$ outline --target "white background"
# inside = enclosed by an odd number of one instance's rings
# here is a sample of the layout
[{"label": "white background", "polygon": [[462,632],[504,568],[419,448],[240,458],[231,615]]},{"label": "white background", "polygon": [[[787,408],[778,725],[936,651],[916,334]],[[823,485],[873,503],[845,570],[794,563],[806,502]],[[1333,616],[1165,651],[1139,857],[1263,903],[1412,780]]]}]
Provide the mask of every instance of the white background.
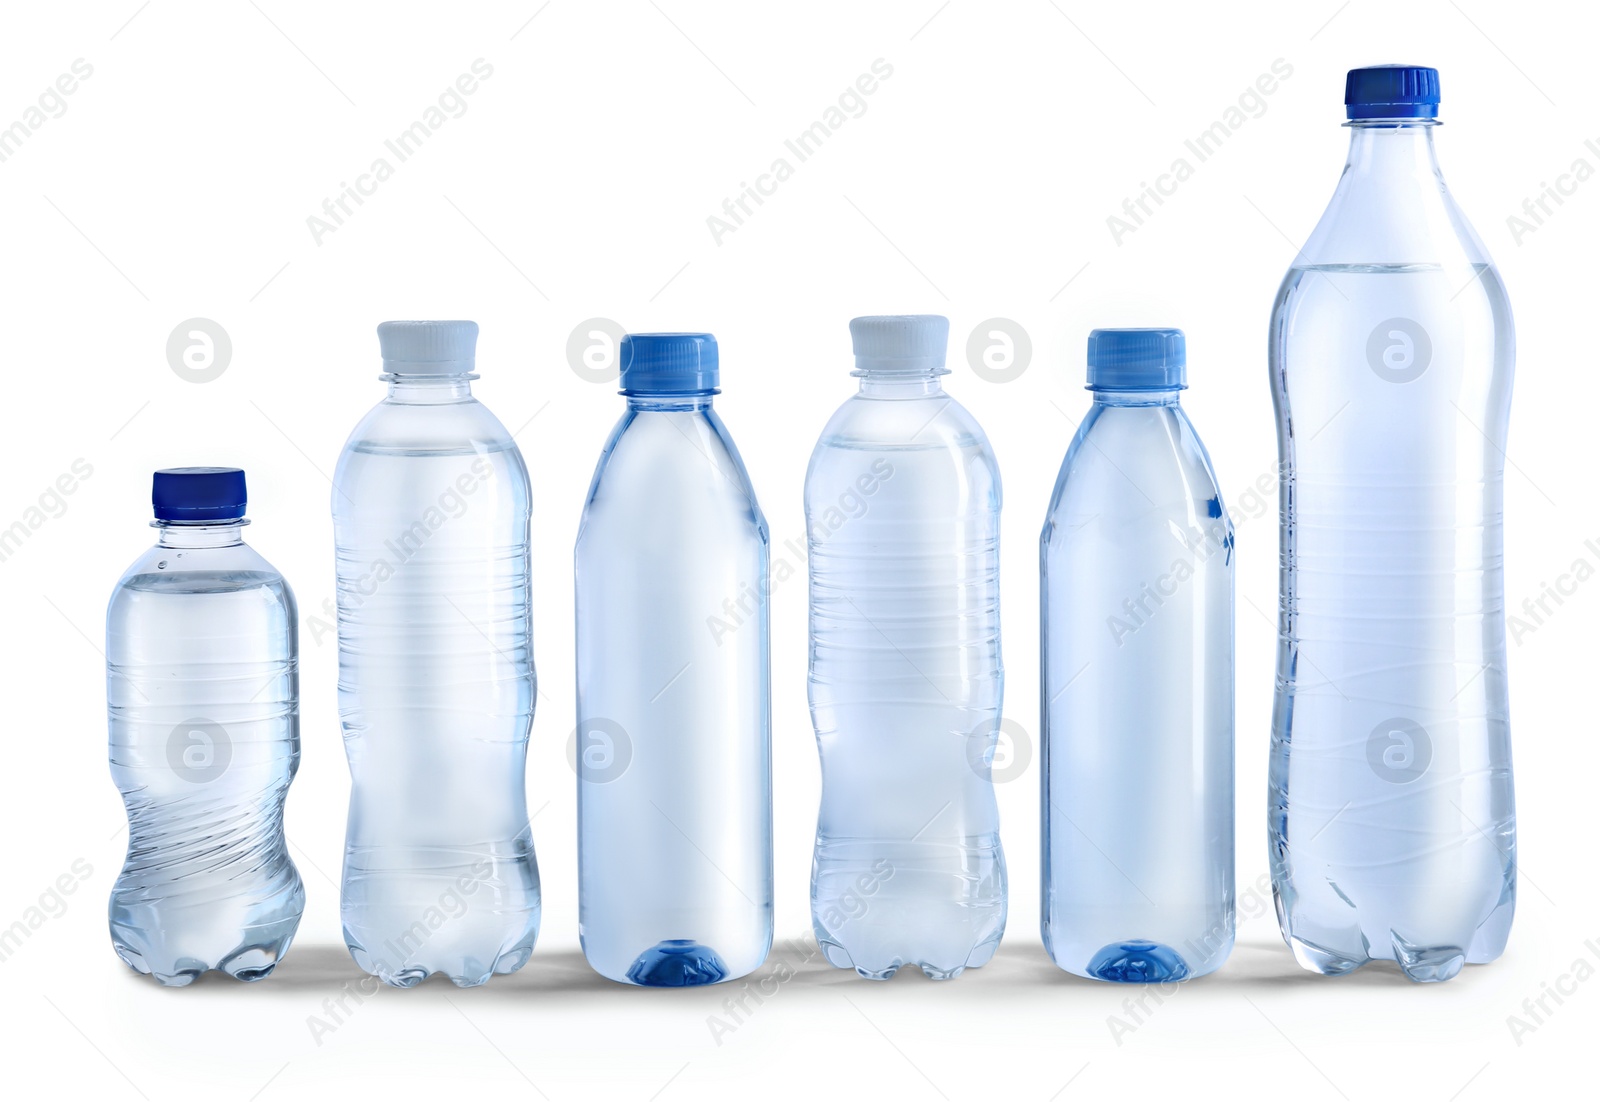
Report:
[{"label": "white background", "polygon": [[[1592,487],[1596,222],[1600,182],[1582,182],[1542,228],[1515,241],[1506,218],[1580,157],[1600,169],[1593,9],[1573,3],[1077,3],[711,4],[682,0],[421,5],[120,0],[80,6],[7,4],[0,20],[0,127],[20,118],[81,57],[94,73],[0,165],[0,294],[7,348],[0,528],[17,521],[78,458],[94,471],[0,568],[8,736],[1,828],[0,928],[22,919],[78,860],[93,871],[0,966],[1,1066],[12,1097],[313,1098],[362,1091],[513,1098],[1090,1097],[1494,1098],[1587,1093],[1600,998],[1594,832],[1593,644],[1600,584],[1587,581],[1510,650],[1522,888],[1507,955],[1442,986],[1416,986],[1383,965],[1337,980],[1300,972],[1280,940],[1262,887],[1276,585],[1276,503],[1246,496],[1277,459],[1264,352],[1276,284],[1331,194],[1345,151],[1341,92],[1346,68],[1394,59],[1438,66],[1444,94],[1441,164],[1509,284],[1520,337],[1506,493],[1507,600],[1513,611],[1600,550]],[[1240,523],[1237,700],[1240,941],[1229,964],[1134,1021],[1122,1002],[1138,992],[1074,979],[1054,969],[1038,944],[1038,762],[999,793],[1012,883],[1010,932],[992,965],[938,986],[909,970],[886,985],[807,963],[718,1044],[706,1022],[731,992],[622,989],[589,973],[576,946],[575,784],[564,753],[573,718],[571,549],[585,488],[621,398],[569,368],[565,343],[578,323],[600,315],[632,329],[710,329],[722,344],[722,414],[741,448],[780,551],[802,528],[802,472],[821,425],[852,389],[848,318],[887,312],[942,312],[952,319],[951,390],[989,431],[1005,478],[1003,589],[1007,717],[1037,730],[1037,538],[1053,478],[1085,402],[1084,335],[1095,325],[1177,325],[1188,331],[1191,388],[1184,397]],[[336,645],[310,622],[334,593],[327,477],[350,427],[382,394],[374,325],[387,318],[473,317],[481,324],[478,395],[515,431],[534,477],[535,643],[541,690],[527,778],[546,907],[540,944],[523,972],[468,992],[438,982],[370,997],[319,1043],[307,1020],[360,976],[340,943],[337,888],[348,781],[334,703]],[[301,602],[303,765],[288,802],[288,832],[310,896],[297,943],[275,976],[248,988],[215,975],[184,991],[165,991],[127,971],[109,947],[103,904],[124,854],[123,810],[106,768],[101,617],[114,580],[148,543],[150,470],[188,464],[240,464],[250,475],[251,542],[289,577]],[[804,695],[806,588],[798,578],[776,589],[772,619],[779,954],[808,931],[807,881],[819,775]],[[881,57],[894,75],[734,233],[715,243],[706,221]],[[1105,221],[1282,58],[1294,72],[1145,225],[1116,243]],[[481,57],[494,75],[341,226],[316,242],[306,222]],[[966,366],[967,335],[995,315],[1026,327],[1034,358],[1018,380],[996,385]],[[164,353],[175,325],[212,318],[232,336],[232,362],[215,382],[180,379]],[[1558,983],[1569,992],[1536,1022],[1522,1004]]]}]

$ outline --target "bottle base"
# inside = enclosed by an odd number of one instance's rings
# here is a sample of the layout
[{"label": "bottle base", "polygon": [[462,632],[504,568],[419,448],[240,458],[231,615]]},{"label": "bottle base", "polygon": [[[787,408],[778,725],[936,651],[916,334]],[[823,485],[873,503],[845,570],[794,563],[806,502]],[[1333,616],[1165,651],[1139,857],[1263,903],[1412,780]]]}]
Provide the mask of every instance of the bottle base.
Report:
[{"label": "bottle base", "polygon": [[1377,959],[1392,959],[1408,979],[1418,983],[1445,982],[1457,976],[1468,959],[1465,951],[1456,946],[1422,946],[1413,944],[1391,932],[1394,954],[1392,958],[1371,956],[1351,957],[1292,935],[1286,939],[1297,962],[1306,970],[1324,975],[1335,976],[1348,974]]},{"label": "bottle base", "polygon": [[186,987],[207,972],[218,971],[242,982],[256,982],[270,975],[287,952],[292,941],[292,932],[287,938],[260,945],[244,946],[218,961],[208,962],[191,956],[155,958],[154,952],[138,950],[126,940],[113,935],[113,945],[120,959],[138,974],[150,976],[165,987]]},{"label": "bottle base", "polygon": [[[831,962],[842,968],[853,968],[857,975],[865,979],[877,981],[886,981],[893,978],[904,965],[904,962],[896,961],[883,969],[873,970],[857,967],[847,963]],[[966,969],[965,965],[947,969],[939,969],[924,963],[918,963],[914,966],[919,968],[928,979],[938,981],[949,980],[959,977]]]},{"label": "bottle base", "polygon": [[1166,945],[1143,939],[1132,939],[1108,945],[1098,951],[1086,965],[1087,977],[1109,982],[1143,984],[1180,982],[1191,977],[1191,970],[1181,955]]},{"label": "bottle base", "polygon": [[409,961],[401,968],[392,968],[374,958],[360,946],[347,938],[347,948],[358,967],[387,985],[404,989],[414,987],[436,974],[443,975],[456,987],[467,988],[484,985],[494,976],[514,973],[527,963],[533,950],[533,942],[514,947],[499,954],[487,968],[480,960],[469,958],[454,962],[427,965]]},{"label": "bottle base", "polygon": [[834,967],[851,969],[864,979],[887,980],[909,965],[933,980],[949,980],[991,961],[1004,932],[1007,916],[1005,860],[997,834],[917,840],[819,835],[814,856],[811,899],[812,931],[824,956]]},{"label": "bottle base", "polygon": [[641,953],[626,972],[625,981],[639,986],[662,987],[688,987],[715,984],[729,978],[729,970],[722,958],[713,950],[690,939],[667,939]]},{"label": "bottle base", "polygon": [[976,947],[959,963],[942,962],[930,960],[908,960],[898,955],[891,959],[857,963],[847,949],[836,941],[820,937],[819,942],[825,959],[834,967],[853,970],[864,979],[883,981],[891,979],[908,964],[917,968],[929,979],[939,981],[954,979],[970,968],[980,968],[992,959],[1000,941],[998,936]]}]

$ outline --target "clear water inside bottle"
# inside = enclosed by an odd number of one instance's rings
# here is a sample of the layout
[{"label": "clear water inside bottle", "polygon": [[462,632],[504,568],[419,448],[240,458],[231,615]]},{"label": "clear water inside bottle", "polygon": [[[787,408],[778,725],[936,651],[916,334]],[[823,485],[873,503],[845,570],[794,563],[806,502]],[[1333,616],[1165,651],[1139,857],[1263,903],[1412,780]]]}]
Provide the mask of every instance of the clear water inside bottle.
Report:
[{"label": "clear water inside bottle", "polygon": [[929,380],[872,382],[835,415],[816,446],[806,483],[811,605],[810,703],[824,775],[812,877],[813,930],[829,962],[870,978],[885,979],[909,963],[934,978],[950,978],[990,960],[1006,926],[1007,883],[991,769],[1001,710],[1003,682],[999,627],[999,474],[988,442],[970,415]]}]

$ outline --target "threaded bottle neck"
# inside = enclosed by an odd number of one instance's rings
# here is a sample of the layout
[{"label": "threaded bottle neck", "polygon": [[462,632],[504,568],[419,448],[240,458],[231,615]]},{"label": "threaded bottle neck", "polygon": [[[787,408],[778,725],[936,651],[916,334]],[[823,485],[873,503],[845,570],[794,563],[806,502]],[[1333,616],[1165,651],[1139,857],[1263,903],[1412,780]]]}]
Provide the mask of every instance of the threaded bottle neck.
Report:
[{"label": "threaded bottle neck", "polygon": [[472,374],[446,375],[400,375],[391,373],[381,377],[389,383],[388,399],[394,402],[419,405],[446,404],[463,401],[472,398],[471,381],[479,376]]},{"label": "threaded bottle neck", "polygon": [[708,410],[712,408],[714,392],[698,392],[679,394],[624,394],[628,410],[646,412],[675,412]]},{"label": "threaded bottle neck", "polygon": [[242,543],[242,528],[249,521],[241,519],[233,522],[207,524],[157,521],[152,522],[159,532],[159,547],[185,550],[234,546]]},{"label": "threaded bottle neck", "polygon": [[941,376],[948,372],[942,368],[931,368],[923,371],[902,371],[857,370],[853,373],[860,379],[858,396],[879,399],[910,399],[943,395]]},{"label": "threaded bottle neck", "polygon": [[1123,407],[1158,406],[1178,406],[1182,388],[1156,390],[1150,389],[1129,390],[1107,389],[1091,389],[1092,399],[1096,404]]}]

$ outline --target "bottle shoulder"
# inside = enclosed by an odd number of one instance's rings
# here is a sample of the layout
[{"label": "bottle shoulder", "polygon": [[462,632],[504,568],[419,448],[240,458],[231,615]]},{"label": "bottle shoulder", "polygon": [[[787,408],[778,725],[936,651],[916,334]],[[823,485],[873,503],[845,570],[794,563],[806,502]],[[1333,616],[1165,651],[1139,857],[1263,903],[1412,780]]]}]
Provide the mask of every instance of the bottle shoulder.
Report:
[{"label": "bottle shoulder", "polygon": [[752,523],[766,539],[766,523],[756,499],[754,487],[731,435],[713,408],[678,410],[626,410],[607,439],[596,466],[580,526],[579,543],[595,521],[612,520],[647,531],[653,525],[672,525],[674,516],[701,524],[718,523],[711,518],[721,517],[731,523]]},{"label": "bottle shoulder", "polygon": [[1211,458],[1191,420],[1180,405],[1135,406],[1097,405],[1086,415],[1064,457],[1053,494],[1046,528],[1066,512],[1100,516],[1136,516],[1177,510],[1189,515],[1228,522]]},{"label": "bottle shoulder", "polygon": [[826,424],[813,451],[807,473],[808,488],[819,482],[829,483],[824,489],[831,497],[832,485],[844,473],[869,466],[873,458],[901,455],[911,458],[929,453],[945,453],[953,458],[947,466],[950,476],[988,484],[998,506],[1001,478],[993,447],[975,417],[955,399],[942,391],[914,398],[877,399],[854,394],[839,407]]},{"label": "bottle shoulder", "polygon": [[991,450],[986,435],[972,414],[957,399],[942,391],[910,398],[875,398],[856,393],[840,405],[827,423],[821,435],[821,442],[847,447],[920,449],[937,446],[979,447],[986,451]]},{"label": "bottle shoulder", "polygon": [[627,468],[629,474],[645,476],[657,471],[664,480],[672,480],[683,469],[697,470],[709,464],[730,472],[736,464],[740,475],[744,475],[742,459],[727,427],[712,408],[677,410],[626,410],[612,429],[603,450],[600,467],[604,471],[614,466]]},{"label": "bottle shoulder", "polygon": [[381,401],[357,424],[339,455],[330,498],[334,517],[353,517],[391,509],[403,498],[422,508],[437,502],[442,495],[475,493],[478,486],[493,480],[513,513],[527,514],[531,505],[531,486],[527,466],[514,439],[497,417],[476,399],[434,405]]},{"label": "bottle shoulder", "polygon": [[469,396],[458,401],[435,403],[398,402],[387,398],[375,404],[353,429],[344,447],[344,452],[361,451],[395,454],[461,454],[516,450],[515,442],[501,421],[479,399]]},{"label": "bottle shoulder", "polygon": [[292,589],[282,574],[267,560],[245,542],[221,547],[179,548],[157,544],[150,547],[132,562],[116,583],[109,603],[113,613],[118,605],[143,595],[181,595],[227,593],[262,590],[273,600],[286,606],[292,619],[296,602]]},{"label": "bottle shoulder", "polygon": [[1364,266],[1466,266],[1493,265],[1487,248],[1456,201],[1434,157],[1431,141],[1408,148],[1406,138],[1358,138],[1328,203],[1296,259],[1297,266],[1310,268]]}]

